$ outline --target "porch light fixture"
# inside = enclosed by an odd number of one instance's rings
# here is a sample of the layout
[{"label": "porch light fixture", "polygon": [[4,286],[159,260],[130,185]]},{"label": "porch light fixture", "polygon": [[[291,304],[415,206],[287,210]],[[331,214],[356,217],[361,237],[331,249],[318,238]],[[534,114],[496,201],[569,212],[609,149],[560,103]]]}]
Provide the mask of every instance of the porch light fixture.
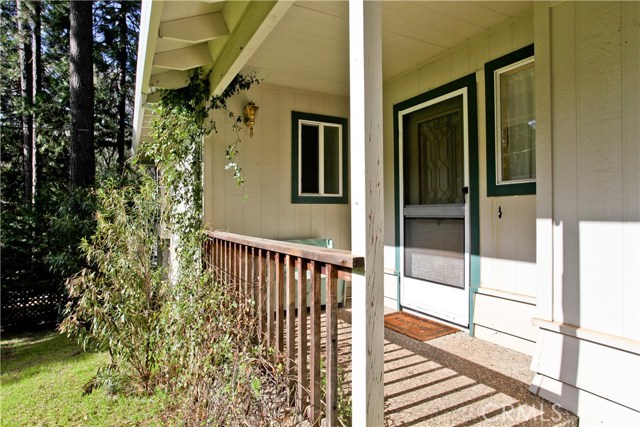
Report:
[{"label": "porch light fixture", "polygon": [[244,122],[246,126],[250,129],[250,137],[253,137],[253,128],[255,124],[255,118],[257,114],[259,107],[254,104],[253,102],[249,102],[244,108]]}]

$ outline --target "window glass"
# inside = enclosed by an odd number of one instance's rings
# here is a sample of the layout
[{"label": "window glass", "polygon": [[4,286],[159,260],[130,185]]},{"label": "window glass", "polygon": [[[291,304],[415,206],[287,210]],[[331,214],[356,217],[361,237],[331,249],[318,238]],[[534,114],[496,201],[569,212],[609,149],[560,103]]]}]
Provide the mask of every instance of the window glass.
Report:
[{"label": "window glass", "polygon": [[338,127],[330,126],[324,126],[324,154],[323,158],[324,164],[324,194],[340,194],[340,169],[341,165],[340,158],[340,135]]},{"label": "window glass", "polygon": [[301,185],[301,193],[308,193],[315,194],[319,193],[319,130],[318,126],[303,124],[301,127],[301,145],[300,149],[301,157],[300,167]]},{"label": "window glass", "polygon": [[535,179],[535,124],[534,83],[534,66],[533,61],[498,74],[499,84],[499,137],[500,169],[499,182],[530,180]]}]

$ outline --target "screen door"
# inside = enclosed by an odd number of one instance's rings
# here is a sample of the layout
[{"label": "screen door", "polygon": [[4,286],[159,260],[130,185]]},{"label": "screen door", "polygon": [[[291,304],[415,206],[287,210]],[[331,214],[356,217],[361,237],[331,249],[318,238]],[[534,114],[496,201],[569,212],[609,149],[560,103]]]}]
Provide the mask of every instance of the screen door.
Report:
[{"label": "screen door", "polygon": [[402,162],[403,176],[402,263],[401,302],[403,306],[464,326],[468,326],[468,219],[466,203],[468,190],[467,155],[467,131],[465,107],[465,90],[460,90],[402,112]]}]

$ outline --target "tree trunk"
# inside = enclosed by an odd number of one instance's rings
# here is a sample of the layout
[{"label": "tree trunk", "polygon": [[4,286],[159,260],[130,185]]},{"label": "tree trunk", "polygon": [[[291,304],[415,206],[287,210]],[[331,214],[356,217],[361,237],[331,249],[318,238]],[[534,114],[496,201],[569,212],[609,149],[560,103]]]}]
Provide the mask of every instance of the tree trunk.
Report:
[{"label": "tree trunk", "polygon": [[31,31],[29,20],[30,14],[26,2],[22,0],[16,0],[16,6],[18,21],[18,39],[19,49],[21,96],[21,104],[22,110],[21,114],[22,128],[22,154],[24,189],[24,194],[25,200],[31,201],[33,195],[32,191],[33,185],[33,163],[32,159],[33,147],[33,107],[32,103],[33,87],[33,69],[31,65],[32,58]]},{"label": "tree trunk", "polygon": [[118,20],[118,39],[119,46],[117,56],[119,71],[119,81],[118,88],[119,92],[118,109],[118,126],[117,141],[118,163],[121,168],[124,167],[126,142],[125,143],[126,131],[126,104],[127,90],[126,83],[127,61],[127,46],[128,42],[127,33],[127,11],[128,13],[127,1],[120,1],[120,8]]},{"label": "tree trunk", "polygon": [[94,122],[93,48],[93,18],[92,11],[93,1],[71,0],[70,5],[70,103],[71,123],[70,152],[70,182],[73,187],[86,187],[93,186],[95,182]]},{"label": "tree trunk", "polygon": [[37,0],[31,3],[33,7],[32,14],[32,32],[31,36],[32,52],[32,94],[31,101],[33,107],[31,117],[32,126],[31,145],[31,202],[35,205],[37,178],[37,160],[36,156],[37,152],[37,127],[39,123],[37,112],[39,110],[38,105],[42,87],[42,49],[41,20],[41,2]]}]

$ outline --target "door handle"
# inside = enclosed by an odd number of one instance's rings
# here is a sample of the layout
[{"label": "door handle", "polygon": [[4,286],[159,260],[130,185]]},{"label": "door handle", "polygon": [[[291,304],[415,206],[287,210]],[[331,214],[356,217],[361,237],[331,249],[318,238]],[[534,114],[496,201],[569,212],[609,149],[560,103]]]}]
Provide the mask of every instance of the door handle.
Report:
[{"label": "door handle", "polygon": [[469,188],[468,186],[464,186],[462,189],[463,204],[464,203],[466,203],[466,196],[469,192]]}]

